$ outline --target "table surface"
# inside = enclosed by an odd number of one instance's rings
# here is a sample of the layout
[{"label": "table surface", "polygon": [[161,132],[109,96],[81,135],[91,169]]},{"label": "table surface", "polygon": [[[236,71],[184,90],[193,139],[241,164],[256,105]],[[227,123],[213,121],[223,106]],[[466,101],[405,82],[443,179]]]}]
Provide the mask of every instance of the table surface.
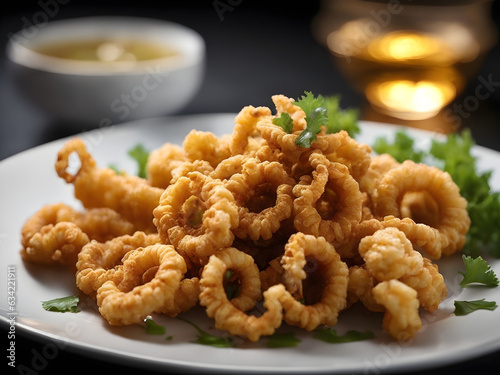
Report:
[{"label": "table surface", "polygon": [[[410,122],[400,121],[376,114],[365,103],[362,96],[354,90],[335,67],[328,53],[314,38],[311,31],[311,21],[320,9],[320,3],[316,1],[307,2],[299,8],[290,6],[288,1],[271,5],[258,1],[235,1],[231,11],[225,11],[222,21],[211,1],[200,4],[196,2],[176,3],[160,6],[159,2],[141,1],[139,8],[120,1],[119,6],[109,2],[83,2],[73,1],[60,6],[54,19],[95,15],[131,15],[160,18],[181,23],[198,31],[205,39],[207,46],[207,61],[205,78],[200,91],[192,101],[177,114],[237,112],[247,104],[272,106],[270,95],[281,93],[294,98],[300,95],[306,90],[326,95],[342,94],[342,107],[360,107],[362,119],[403,124],[434,130],[441,130],[444,120],[442,112],[429,121]],[[28,5],[16,2],[10,11],[2,10],[0,17],[0,41],[2,49],[0,53],[0,160],[38,145],[89,129],[75,129],[52,120],[25,101],[5,73],[5,45],[8,34],[21,28],[25,19],[30,19],[40,8],[39,1]],[[494,91],[487,99],[480,102],[477,109],[462,119],[464,127],[468,127],[479,145],[500,150],[500,92]],[[127,373],[130,368],[81,356],[69,351],[62,351],[41,373],[59,374],[66,373],[76,365],[80,372],[100,372]],[[491,354],[455,365],[433,370],[418,372],[422,374],[445,374],[500,370],[500,351]],[[461,104],[468,96],[473,95],[479,78],[491,76],[493,81],[500,81],[500,47],[496,45],[486,58],[483,66],[461,95],[452,104]],[[16,346],[26,348],[17,356],[18,363],[30,364],[34,351],[41,351],[45,343],[21,336]],[[494,3],[492,12],[495,23],[499,25],[498,6]],[[142,374],[158,374],[142,368]]]}]

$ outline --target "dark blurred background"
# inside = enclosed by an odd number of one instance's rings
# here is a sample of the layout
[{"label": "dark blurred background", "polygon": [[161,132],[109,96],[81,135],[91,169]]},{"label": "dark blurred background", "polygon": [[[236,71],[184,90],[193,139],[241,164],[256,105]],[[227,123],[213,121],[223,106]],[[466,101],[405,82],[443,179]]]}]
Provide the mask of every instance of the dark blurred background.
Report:
[{"label": "dark blurred background", "polygon": [[[311,30],[311,22],[320,10],[321,4],[318,0],[297,2],[283,1],[222,1],[232,8],[219,15],[213,1],[82,1],[72,0],[61,6],[51,20],[94,15],[128,15],[160,18],[180,23],[197,31],[205,38],[207,49],[206,72],[202,88],[192,102],[176,114],[231,112],[236,113],[245,105],[272,105],[270,96],[279,93],[296,98],[306,90],[327,95],[342,94],[341,107],[360,107],[362,119],[402,124],[442,131],[443,113],[427,121],[403,121],[378,114],[370,109],[362,95],[355,91],[342,73],[336,68],[327,49],[318,43]],[[9,0],[7,8],[4,3],[0,16],[0,133],[0,160],[35,146],[91,128],[78,129],[51,119],[31,106],[16,90],[6,72],[5,44],[10,33],[18,31],[48,0],[27,2]],[[488,98],[480,102],[475,110],[462,119],[461,126],[470,128],[478,143],[484,146],[500,150],[500,90],[493,90]],[[75,372],[82,373],[127,373],[127,367],[87,358],[70,352],[62,352],[41,373],[54,374]],[[463,91],[450,105],[463,103],[466,97],[473,95],[478,83],[478,78],[491,76],[493,81],[500,82],[500,47],[497,43],[489,52],[482,66]],[[434,374],[498,371],[500,353],[496,352],[473,361],[421,373]],[[34,350],[42,350],[43,343],[20,337],[18,346],[26,348],[18,356],[19,363],[30,363]],[[491,16],[495,24],[500,27],[499,1],[493,3]],[[15,176],[1,176],[0,178],[15,178]],[[2,343],[7,339],[2,335]]]},{"label": "dark blurred background", "polygon": [[[327,95],[342,94],[341,107],[361,107],[361,117],[365,119],[403,124],[442,131],[444,117],[442,113],[429,120],[421,121],[402,121],[375,113],[365,102],[364,97],[354,90],[347,79],[336,67],[328,50],[315,39],[311,25],[314,18],[321,10],[321,2],[317,0],[297,3],[286,1],[269,2],[244,0],[225,2],[229,8],[217,11],[214,1],[186,1],[158,2],[146,0],[127,2],[65,0],[66,4],[59,6],[52,20],[93,15],[129,15],[160,18],[180,23],[196,30],[204,37],[207,47],[206,74],[200,91],[189,105],[180,110],[178,114],[217,112],[236,112],[246,105],[272,105],[270,95],[281,93],[296,98],[306,90]],[[3,7],[0,17],[0,42],[1,46],[0,65],[0,160],[36,145],[91,128],[80,129],[52,120],[25,101],[5,73],[5,45],[8,35],[21,29],[49,0],[9,2],[9,8]],[[494,90],[486,100],[482,100],[467,117],[461,116],[460,125],[471,128],[479,143],[487,147],[498,148],[500,137],[500,90]],[[450,105],[463,103],[464,98],[473,94],[478,84],[478,78],[491,76],[493,81],[500,82],[500,48],[497,43],[488,54],[481,69],[472,78],[463,92]],[[495,24],[499,25],[499,3],[494,1],[491,16]],[[456,1],[445,1],[441,3],[461,3]]]}]

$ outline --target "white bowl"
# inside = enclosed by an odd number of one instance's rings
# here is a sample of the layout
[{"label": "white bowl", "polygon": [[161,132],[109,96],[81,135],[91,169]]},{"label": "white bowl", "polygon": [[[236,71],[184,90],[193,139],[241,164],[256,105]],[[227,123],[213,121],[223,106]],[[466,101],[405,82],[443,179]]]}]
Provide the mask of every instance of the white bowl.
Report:
[{"label": "white bowl", "polygon": [[[205,59],[205,44],[203,38],[193,30],[175,23],[155,19],[112,16],[61,20],[33,26],[22,30],[11,36],[7,48],[7,55],[11,63],[9,67],[14,80],[26,97],[51,116],[60,120],[78,124],[105,126],[112,123],[170,114],[178,111],[190,101],[198,90],[203,79]],[[161,45],[178,51],[174,56],[128,63],[116,63],[110,64],[97,61],[81,61],[49,56],[36,51],[42,45],[78,40],[104,39],[116,38],[140,40]]]}]

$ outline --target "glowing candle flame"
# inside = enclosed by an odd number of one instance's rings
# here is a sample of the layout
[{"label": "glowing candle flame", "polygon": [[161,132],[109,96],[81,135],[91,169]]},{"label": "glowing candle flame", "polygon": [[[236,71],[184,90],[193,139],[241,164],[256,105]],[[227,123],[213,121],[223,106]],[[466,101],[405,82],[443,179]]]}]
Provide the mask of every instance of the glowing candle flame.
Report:
[{"label": "glowing candle flame", "polygon": [[422,119],[430,117],[434,115],[454,98],[456,92],[453,84],[445,81],[429,81],[391,80],[393,81],[375,82],[369,85],[366,90],[366,97],[373,105],[385,111],[406,119]]}]

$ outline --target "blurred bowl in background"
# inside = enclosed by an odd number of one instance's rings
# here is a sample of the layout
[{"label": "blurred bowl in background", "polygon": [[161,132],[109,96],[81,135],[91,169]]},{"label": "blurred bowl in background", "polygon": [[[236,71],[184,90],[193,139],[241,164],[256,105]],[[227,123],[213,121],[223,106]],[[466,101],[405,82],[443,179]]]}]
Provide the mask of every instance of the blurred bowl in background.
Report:
[{"label": "blurred bowl in background", "polygon": [[187,104],[199,90],[203,79],[205,59],[205,42],[198,33],[182,25],[157,19],[113,16],[104,16],[59,20],[24,29],[12,35],[7,46],[10,73],[16,85],[27,98],[50,116],[58,120],[81,126],[105,126],[114,123],[175,113]]}]

